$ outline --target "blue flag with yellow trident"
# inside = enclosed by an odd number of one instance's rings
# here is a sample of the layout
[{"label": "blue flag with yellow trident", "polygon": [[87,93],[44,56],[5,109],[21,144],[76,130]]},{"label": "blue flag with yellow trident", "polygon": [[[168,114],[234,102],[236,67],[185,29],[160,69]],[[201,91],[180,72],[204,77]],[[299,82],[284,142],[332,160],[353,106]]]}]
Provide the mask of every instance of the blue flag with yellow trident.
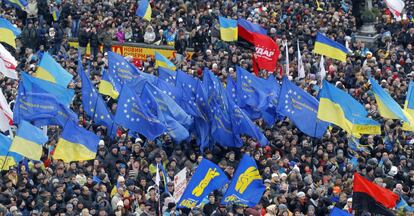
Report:
[{"label": "blue flag with yellow trident", "polygon": [[198,205],[208,194],[214,190],[219,189],[225,185],[228,181],[226,174],[217,165],[212,162],[208,160],[203,158],[194,174],[191,179],[177,205],[179,209],[180,208],[192,208]]},{"label": "blue flag with yellow trident", "polygon": [[226,192],[223,197],[222,202],[225,205],[230,204],[234,204],[244,206],[252,207],[256,205],[260,200],[265,190],[265,185],[263,184],[263,180],[258,170],[256,163],[253,158],[245,154],[240,162],[238,167],[230,184]]}]

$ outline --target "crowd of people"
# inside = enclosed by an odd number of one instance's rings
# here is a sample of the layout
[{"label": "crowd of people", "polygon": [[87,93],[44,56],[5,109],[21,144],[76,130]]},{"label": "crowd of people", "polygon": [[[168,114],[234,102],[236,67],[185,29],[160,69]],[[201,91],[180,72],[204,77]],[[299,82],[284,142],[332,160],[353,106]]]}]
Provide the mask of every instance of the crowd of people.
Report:
[{"label": "crowd of people", "polygon": [[[101,137],[96,159],[92,161],[64,163],[50,157],[62,128],[48,126],[48,141],[41,161],[30,161],[4,171],[0,179],[0,215],[166,215],[218,215],[327,215],[334,206],[352,213],[352,175],[356,171],[375,183],[387,188],[404,198],[410,206],[414,204],[414,185],[413,132],[402,131],[402,122],[380,118],[377,105],[368,83],[368,76],[374,77],[400,105],[404,104],[409,82],[414,75],[414,38],[413,1],[406,1],[405,16],[397,22],[382,1],[374,0],[374,6],[377,10],[375,25],[379,38],[372,47],[354,39],[360,25],[353,13],[352,1],[313,0],[243,1],[152,1],[152,18],[150,22],[135,16],[136,0],[56,0],[29,0],[26,12],[3,3],[0,8],[0,16],[9,20],[22,30],[15,50],[10,49],[19,63],[17,70],[33,74],[44,52],[49,52],[74,78],[68,87],[76,91],[71,108],[79,115],[79,124],[93,131]],[[181,70],[196,77],[202,77],[203,68],[207,67],[225,82],[227,76],[234,76],[236,65],[252,71],[252,50],[235,43],[227,43],[220,40],[219,15],[234,18],[240,17],[261,25],[280,46],[281,52],[277,69],[273,73],[263,72],[262,76],[275,76],[279,81],[286,70],[285,56],[289,55],[289,77],[315,97],[321,87],[319,57],[312,52],[316,34],[318,31],[343,44],[348,43],[351,52],[345,64],[328,58],[325,63],[327,81],[346,91],[365,106],[371,117],[382,124],[382,134],[365,136],[359,140],[361,151],[355,151],[350,148],[351,139],[344,131],[332,125],[321,140],[303,135],[288,119],[278,121],[272,126],[265,126],[261,120],[256,121],[269,141],[269,145],[262,148],[251,138],[243,137],[244,147],[236,149],[223,148],[218,145],[213,149],[201,152],[195,141],[176,143],[167,135],[151,141],[143,137],[133,138],[120,128],[115,140],[107,138],[104,127],[94,125],[83,110],[80,92],[80,79],[76,69],[78,64],[90,65],[90,79],[97,85],[102,77],[102,70],[108,67],[107,53],[114,41],[121,43],[129,42],[171,46],[175,49],[177,58],[172,60]],[[191,209],[177,209],[171,195],[174,190],[173,177],[186,166],[189,180],[202,157],[217,163],[229,177],[233,175],[243,153],[249,153],[256,161],[267,189],[256,207],[248,208],[235,205],[225,206],[220,204],[222,191],[213,191],[201,206]],[[2,77],[0,83],[3,92],[12,107],[16,97],[18,81]],[[165,166],[170,182],[165,186],[155,187],[155,164],[160,162]],[[138,68],[147,73],[157,74],[153,58],[134,62]],[[307,78],[297,79],[297,40],[299,42]],[[77,49],[69,46],[68,40],[77,39],[83,62],[77,60]],[[105,97],[111,111],[116,112],[116,100]],[[195,50],[191,58],[185,58],[189,49]],[[52,12],[59,9],[59,19],[54,19]],[[85,53],[88,42],[91,49],[90,56]],[[288,53],[283,52],[285,43],[289,46]],[[399,213],[409,215],[413,212]]]}]

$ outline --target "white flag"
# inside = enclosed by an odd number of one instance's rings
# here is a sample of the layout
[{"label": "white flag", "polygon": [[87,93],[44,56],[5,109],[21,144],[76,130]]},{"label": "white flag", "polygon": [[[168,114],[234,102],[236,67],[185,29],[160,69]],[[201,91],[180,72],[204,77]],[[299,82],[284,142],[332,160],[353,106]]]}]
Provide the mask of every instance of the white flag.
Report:
[{"label": "white flag", "polygon": [[326,75],[326,73],[324,65],[324,58],[322,54],[319,66],[320,72],[319,71],[320,79],[323,80],[324,80],[324,79]]},{"label": "white flag", "polygon": [[4,132],[9,131],[11,131],[11,129],[8,118],[7,118],[3,112],[0,112],[0,131]]},{"label": "white flag", "polygon": [[403,0],[385,0],[385,2],[387,6],[391,12],[394,16],[396,18],[400,18],[401,20],[401,14],[405,6],[405,4]]},{"label": "white flag", "polygon": [[157,163],[156,176],[155,183],[158,187],[159,189],[160,181],[161,181],[159,171],[159,166]]},{"label": "white flag", "polygon": [[3,45],[0,44],[0,72],[4,74],[7,77],[14,79],[18,79],[18,76],[16,70],[15,70],[17,66],[17,62],[13,56],[5,49]]},{"label": "white flag", "polygon": [[180,199],[187,185],[187,180],[186,176],[187,174],[187,170],[184,166],[184,168],[174,176],[174,191],[173,196],[176,202],[177,203]]},{"label": "white flag", "polygon": [[285,75],[288,76],[289,76],[289,51],[288,44],[286,41],[285,45],[285,49],[286,61],[286,68]]},{"label": "white flag", "polygon": [[13,119],[13,113],[1,89],[0,90],[0,111],[3,112],[8,119],[11,120]]},{"label": "white flag", "polygon": [[303,63],[300,49],[299,44],[299,40],[297,41],[298,57],[298,78],[301,79],[306,77],[306,75]]}]

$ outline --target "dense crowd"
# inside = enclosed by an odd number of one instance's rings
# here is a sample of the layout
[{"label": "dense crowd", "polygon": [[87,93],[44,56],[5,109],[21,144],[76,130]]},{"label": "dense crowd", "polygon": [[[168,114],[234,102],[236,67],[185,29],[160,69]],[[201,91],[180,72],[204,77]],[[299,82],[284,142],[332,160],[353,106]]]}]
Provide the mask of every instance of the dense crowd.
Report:
[{"label": "dense crowd", "polygon": [[[95,160],[67,164],[49,157],[57,142],[61,128],[52,126],[48,128],[49,142],[45,145],[42,161],[23,163],[3,173],[0,179],[0,215],[198,215],[328,215],[331,208],[335,206],[352,213],[352,177],[355,170],[370,180],[393,191],[405,199],[410,206],[414,204],[414,169],[413,150],[414,138],[413,133],[402,131],[402,122],[380,118],[373,94],[369,89],[368,76],[373,77],[403,106],[409,82],[414,74],[414,24],[411,19],[414,5],[413,1],[406,1],[406,16],[400,21],[395,20],[382,1],[373,1],[377,11],[376,28],[380,36],[372,48],[354,39],[360,22],[353,16],[352,1],[312,1],[306,0],[280,1],[152,1],[152,20],[148,22],[135,15],[136,1],[126,0],[61,0],[57,1],[29,0],[26,12],[1,4],[0,16],[10,20],[23,31],[17,42],[17,49],[12,51],[19,63],[17,70],[33,74],[44,52],[48,51],[74,78],[69,88],[75,89],[76,94],[71,107],[79,116],[79,124],[93,131],[102,138]],[[343,44],[347,43],[352,53],[344,64],[328,58],[325,63],[327,80],[347,92],[364,105],[372,118],[379,121],[382,126],[382,134],[377,136],[363,136],[359,141],[364,150],[354,151],[350,149],[350,140],[345,132],[334,126],[330,127],[322,139],[310,138],[299,131],[288,119],[279,121],[271,127],[265,127],[262,120],[256,121],[269,141],[269,146],[260,148],[255,140],[243,136],[244,146],[238,149],[223,148],[218,145],[213,149],[201,153],[194,140],[175,144],[167,134],[153,141],[142,138],[131,138],[124,129],[119,131],[115,140],[108,139],[105,127],[93,125],[83,110],[80,94],[81,82],[76,70],[78,64],[90,65],[92,83],[97,84],[102,77],[102,70],[107,67],[108,59],[106,53],[114,41],[173,46],[178,55],[173,61],[182,71],[201,78],[204,66],[210,69],[225,82],[227,76],[235,77],[235,66],[240,66],[252,71],[252,51],[240,44],[221,42],[218,20],[219,15],[235,18],[240,17],[263,26],[279,45],[282,52],[275,73],[260,73],[264,76],[275,76],[280,80],[284,71],[285,59],[284,44],[288,44],[290,78],[298,85],[315,96],[320,88],[319,63],[320,57],[312,52],[316,34],[318,31]],[[178,209],[170,195],[175,189],[172,181],[165,187],[161,184],[159,191],[155,186],[155,163],[162,162],[171,181],[182,168],[187,167],[189,179],[203,156],[217,163],[231,178],[243,153],[252,154],[258,165],[267,188],[259,204],[253,208],[219,205],[223,192],[216,191],[208,196],[202,206],[192,209]],[[18,81],[1,77],[0,84],[4,94],[12,107],[16,96]],[[306,79],[297,80],[297,40],[299,40],[306,73]],[[83,55],[82,62],[77,61],[78,50],[68,45],[68,40],[76,37],[81,51],[85,55],[85,47],[90,44],[91,56]],[[135,65],[145,72],[155,74],[154,59],[149,58],[145,61],[135,61]],[[112,112],[116,111],[116,100],[105,98]],[[189,59],[183,58],[190,47],[194,49],[194,55]],[[53,20],[52,11],[59,9],[59,20]],[[98,49],[103,45],[103,52]]]}]

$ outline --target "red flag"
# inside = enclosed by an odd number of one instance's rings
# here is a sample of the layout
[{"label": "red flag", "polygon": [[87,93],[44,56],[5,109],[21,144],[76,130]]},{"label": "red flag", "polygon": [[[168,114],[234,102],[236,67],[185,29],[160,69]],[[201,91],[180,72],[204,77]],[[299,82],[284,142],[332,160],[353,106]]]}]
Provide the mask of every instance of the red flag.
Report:
[{"label": "red flag", "polygon": [[253,71],[257,77],[259,74],[259,70],[256,56],[254,53],[252,59],[253,67]]},{"label": "red flag", "polygon": [[253,34],[254,40],[253,40],[255,47],[255,52],[257,65],[259,69],[264,69],[270,72],[274,71],[276,67],[278,58],[280,54],[280,51],[278,46],[276,42],[269,37],[270,36],[259,34]]}]

